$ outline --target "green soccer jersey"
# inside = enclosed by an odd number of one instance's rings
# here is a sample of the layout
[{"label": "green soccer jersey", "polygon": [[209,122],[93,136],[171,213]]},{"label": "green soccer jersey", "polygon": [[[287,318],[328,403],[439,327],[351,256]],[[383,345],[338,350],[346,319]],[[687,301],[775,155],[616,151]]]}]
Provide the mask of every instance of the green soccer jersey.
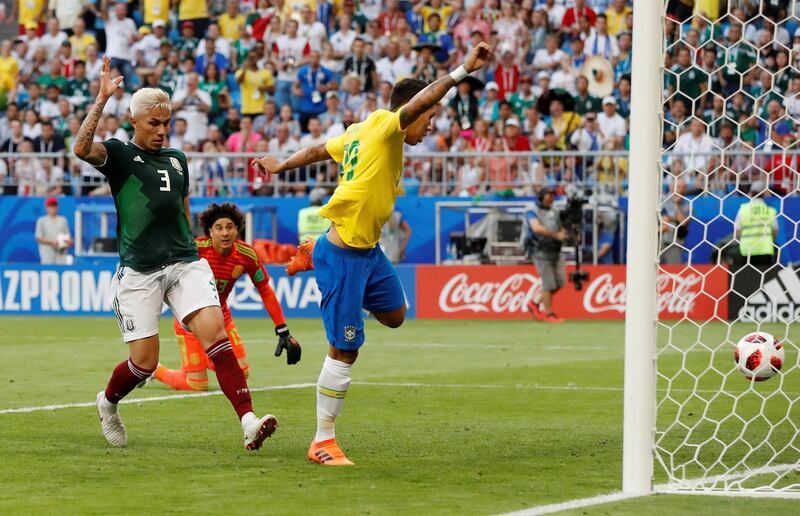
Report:
[{"label": "green soccer jersey", "polygon": [[108,153],[106,162],[97,169],[108,178],[117,211],[117,234],[121,264],[143,273],[172,263],[197,261],[199,257],[192,233],[185,213],[184,200],[188,195],[189,184],[188,169],[184,153],[176,149],[164,148],[155,153],[145,151],[132,143],[112,139],[102,142]]}]

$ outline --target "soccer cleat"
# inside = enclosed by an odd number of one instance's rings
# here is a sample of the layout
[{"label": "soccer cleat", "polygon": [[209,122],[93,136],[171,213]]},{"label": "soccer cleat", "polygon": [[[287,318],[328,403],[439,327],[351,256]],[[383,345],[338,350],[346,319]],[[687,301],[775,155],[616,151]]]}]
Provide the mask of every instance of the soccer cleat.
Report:
[{"label": "soccer cleat", "polygon": [[121,447],[127,445],[127,433],[124,425],[117,411],[117,406],[109,403],[105,401],[104,391],[100,391],[96,397],[102,432],[105,438],[111,446]]},{"label": "soccer cleat", "polygon": [[531,314],[534,319],[540,321],[544,320],[546,316],[543,311],[539,308],[538,303],[532,301],[527,304],[528,310]]},{"label": "soccer cleat", "polygon": [[286,271],[289,276],[292,276],[299,272],[313,270],[312,254],[315,244],[315,240],[311,238],[308,238],[298,246],[298,251],[287,264]]},{"label": "soccer cleat", "polygon": [[545,316],[543,320],[548,323],[563,323],[566,321],[558,316],[555,313],[551,312]]},{"label": "soccer cleat", "polygon": [[308,460],[327,466],[349,466],[355,464],[347,458],[337,444],[335,438],[314,443],[313,441],[308,452]]},{"label": "soccer cleat", "polygon": [[259,449],[264,441],[274,433],[278,425],[277,420],[274,415],[268,414],[261,418],[254,421],[244,429],[244,444],[246,449],[250,451]]}]

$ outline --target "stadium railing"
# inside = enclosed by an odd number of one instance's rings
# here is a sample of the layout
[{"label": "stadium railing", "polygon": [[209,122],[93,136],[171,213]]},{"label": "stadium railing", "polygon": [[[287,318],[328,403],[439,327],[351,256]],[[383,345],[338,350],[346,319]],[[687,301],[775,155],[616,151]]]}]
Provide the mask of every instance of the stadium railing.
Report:
[{"label": "stadium railing", "polygon": [[[628,182],[628,151],[434,152],[411,151],[406,153],[403,178],[400,183],[404,195],[474,197],[488,195],[515,196],[534,195],[541,186],[567,189],[568,185],[578,185],[616,195],[626,195]],[[666,171],[665,190],[671,189],[683,195],[701,193],[722,196],[738,191],[745,193],[752,182],[759,180],[773,187],[776,193],[784,195],[796,194],[800,185],[800,149],[748,149],[741,145],[734,149],[692,153],[663,152],[662,160]],[[331,191],[337,184],[339,171],[337,163],[330,161],[272,176],[260,174],[253,170],[252,159],[262,155],[254,153],[187,153],[192,196],[303,196],[316,187]],[[110,191],[100,173],[68,153],[0,153],[0,192],[6,195],[42,195],[65,194],[109,195]],[[58,162],[63,161],[65,170],[60,169]]]}]

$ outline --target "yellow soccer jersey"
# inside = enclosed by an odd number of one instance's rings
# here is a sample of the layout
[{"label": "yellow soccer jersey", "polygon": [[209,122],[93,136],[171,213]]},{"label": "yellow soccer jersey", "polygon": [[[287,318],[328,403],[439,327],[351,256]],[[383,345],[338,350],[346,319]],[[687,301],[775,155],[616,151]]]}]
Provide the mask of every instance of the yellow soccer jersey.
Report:
[{"label": "yellow soccer jersey", "polygon": [[144,0],[144,18],[145,24],[151,24],[157,20],[168,22],[169,18],[170,0]]},{"label": "yellow soccer jersey", "polygon": [[207,18],[209,16],[208,7],[208,2],[199,0],[180,0],[179,5],[179,21]]},{"label": "yellow soccer jersey", "polygon": [[240,14],[233,18],[232,18],[226,13],[221,15],[218,22],[220,29],[221,36],[227,39],[234,41],[238,39],[241,35],[240,26],[245,25],[245,17]]},{"label": "yellow soccer jersey", "polygon": [[18,21],[20,25],[24,25],[27,23],[32,21],[37,22],[46,2],[43,0],[18,0]]},{"label": "yellow soccer jersey", "polygon": [[262,87],[271,87],[274,82],[272,74],[268,69],[261,69],[255,72],[251,70],[238,69],[235,74],[237,78],[243,73],[245,73],[245,80],[240,84],[242,102],[241,113],[250,116],[261,114],[265,103],[265,94],[259,89]]},{"label": "yellow soccer jersey", "polygon": [[326,149],[336,162],[341,163],[338,185],[328,203],[318,213],[333,223],[342,239],[347,245],[357,248],[366,249],[375,247],[379,241],[382,228],[392,214],[397,194],[397,186],[402,176],[404,131],[400,128],[399,113],[385,110],[377,110],[360,123],[351,125],[344,134],[326,142]]}]

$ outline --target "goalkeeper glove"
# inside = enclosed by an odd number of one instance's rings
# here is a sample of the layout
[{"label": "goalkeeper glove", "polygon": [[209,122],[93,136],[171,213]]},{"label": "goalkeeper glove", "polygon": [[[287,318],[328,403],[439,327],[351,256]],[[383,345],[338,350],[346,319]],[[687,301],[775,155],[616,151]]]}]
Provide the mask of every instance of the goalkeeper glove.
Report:
[{"label": "goalkeeper glove", "polygon": [[301,358],[301,348],[299,342],[290,334],[287,325],[283,324],[275,327],[275,332],[278,337],[278,343],[275,352],[275,356],[278,357],[282,354],[283,350],[286,349],[287,363],[289,366],[298,363]]}]

